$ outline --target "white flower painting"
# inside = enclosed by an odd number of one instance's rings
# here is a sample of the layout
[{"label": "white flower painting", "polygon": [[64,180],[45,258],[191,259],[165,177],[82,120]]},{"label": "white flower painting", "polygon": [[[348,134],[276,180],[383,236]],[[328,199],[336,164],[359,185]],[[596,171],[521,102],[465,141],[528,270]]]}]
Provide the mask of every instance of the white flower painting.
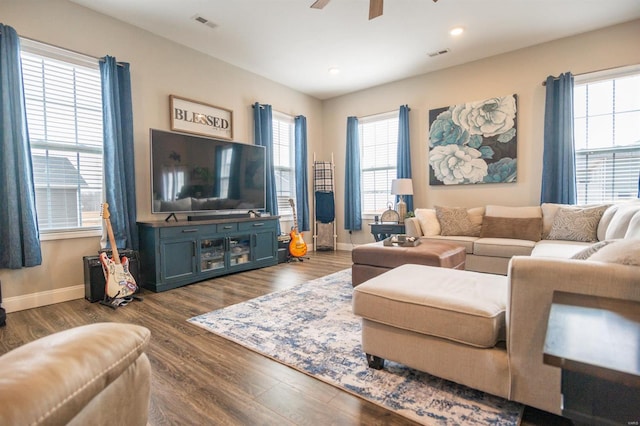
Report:
[{"label": "white flower painting", "polygon": [[429,165],[430,185],[444,185],[515,182],[517,169],[517,135],[516,131],[517,115],[517,95],[510,95],[431,110],[429,114]]}]

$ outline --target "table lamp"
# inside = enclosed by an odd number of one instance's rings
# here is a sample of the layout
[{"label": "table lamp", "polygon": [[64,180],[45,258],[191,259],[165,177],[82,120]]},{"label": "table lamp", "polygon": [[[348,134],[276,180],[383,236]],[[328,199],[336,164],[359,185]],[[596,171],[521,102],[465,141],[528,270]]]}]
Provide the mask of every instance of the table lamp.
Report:
[{"label": "table lamp", "polygon": [[412,179],[408,178],[401,178],[399,179],[393,179],[391,186],[391,193],[395,195],[399,195],[400,198],[397,204],[397,209],[399,217],[399,223],[404,223],[404,220],[407,214],[407,207],[402,196],[407,195],[413,195]]}]

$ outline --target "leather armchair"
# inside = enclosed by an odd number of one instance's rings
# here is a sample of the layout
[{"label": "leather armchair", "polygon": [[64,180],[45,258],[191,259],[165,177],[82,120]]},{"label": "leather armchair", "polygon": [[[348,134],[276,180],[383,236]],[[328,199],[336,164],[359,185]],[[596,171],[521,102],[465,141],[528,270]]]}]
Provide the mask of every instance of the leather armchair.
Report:
[{"label": "leather armchair", "polygon": [[62,424],[93,425],[147,425],[149,403],[151,370],[149,361],[144,351],[150,341],[150,330],[140,326],[120,323],[96,323],[59,332],[26,344],[7,353],[0,357],[0,425],[58,425]]}]

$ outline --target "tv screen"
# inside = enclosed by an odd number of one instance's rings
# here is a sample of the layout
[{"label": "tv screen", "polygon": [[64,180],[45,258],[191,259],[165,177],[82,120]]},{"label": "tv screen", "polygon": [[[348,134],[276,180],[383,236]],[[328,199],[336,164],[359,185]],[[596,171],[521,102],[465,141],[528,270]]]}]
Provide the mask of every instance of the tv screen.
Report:
[{"label": "tv screen", "polygon": [[265,210],[265,148],[259,146],[159,130],[150,129],[151,163],[152,213],[173,213],[186,212]]}]

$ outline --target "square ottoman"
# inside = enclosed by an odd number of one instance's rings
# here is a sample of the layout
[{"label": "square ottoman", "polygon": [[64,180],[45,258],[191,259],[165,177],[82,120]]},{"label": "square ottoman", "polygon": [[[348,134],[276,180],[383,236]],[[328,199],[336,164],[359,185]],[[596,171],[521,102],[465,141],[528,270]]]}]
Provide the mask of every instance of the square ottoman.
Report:
[{"label": "square ottoman", "polygon": [[505,276],[419,265],[407,264],[388,271],[354,288],[353,295],[353,313],[362,318],[362,347],[370,367],[376,369],[383,368],[385,360],[393,361],[424,372],[505,398],[509,398],[510,386],[509,363],[505,344],[506,336],[506,308],[508,297],[508,280]]},{"label": "square ottoman", "polygon": [[366,244],[355,247],[352,252],[352,283],[354,287],[372,278],[392,269],[405,264],[415,264],[455,269],[464,269],[466,258],[465,247],[454,243],[434,241],[422,241],[420,245],[408,247],[386,246],[381,242]]}]

